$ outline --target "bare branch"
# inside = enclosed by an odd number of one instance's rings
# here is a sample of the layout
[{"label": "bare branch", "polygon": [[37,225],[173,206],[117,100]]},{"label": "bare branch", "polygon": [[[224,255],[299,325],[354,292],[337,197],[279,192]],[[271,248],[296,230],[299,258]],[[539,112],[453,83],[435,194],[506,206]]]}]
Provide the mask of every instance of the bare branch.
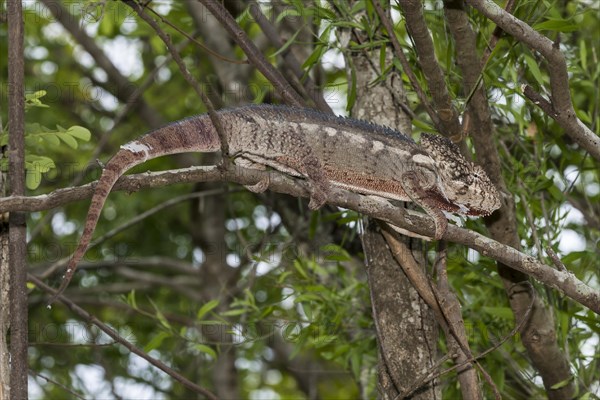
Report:
[{"label": "bare branch", "polygon": [[420,85],[417,78],[412,69],[412,68],[403,52],[402,48],[395,34],[394,28],[390,19],[385,13],[380,3],[381,0],[373,0],[373,5],[383,24],[388,33],[391,42],[394,49],[394,53],[402,66],[404,72],[407,76],[421,103],[430,117],[435,127],[439,130],[441,130],[439,118],[429,103],[428,99]]},{"label": "bare branch", "polygon": [[[287,68],[290,69],[298,80],[304,80],[304,90],[321,111],[327,113],[332,113],[332,110],[324,99],[321,92],[317,87],[309,75],[303,71],[300,63],[296,58],[294,54],[289,47],[283,51],[281,55]],[[272,45],[279,49],[283,47],[285,43],[283,41],[275,28],[269,21],[262,12],[259,5],[256,1],[252,0],[249,5],[249,11],[252,16]]]}]

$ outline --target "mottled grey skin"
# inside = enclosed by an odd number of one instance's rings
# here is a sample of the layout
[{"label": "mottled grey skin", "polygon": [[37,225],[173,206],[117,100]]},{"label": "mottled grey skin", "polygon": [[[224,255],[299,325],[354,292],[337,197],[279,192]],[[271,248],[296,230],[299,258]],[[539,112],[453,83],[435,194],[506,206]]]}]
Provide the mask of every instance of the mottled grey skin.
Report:
[{"label": "mottled grey skin", "polygon": [[[423,135],[421,147],[410,138],[393,130],[362,121],[333,116],[306,109],[261,105],[222,110],[218,114],[228,142],[228,150],[235,163],[261,169],[268,167],[309,180],[311,190],[310,208],[318,208],[325,203],[331,185],[340,187],[364,194],[417,203],[433,217],[436,224],[436,238],[440,240],[448,223],[441,210],[470,215],[488,215],[501,205],[498,192],[480,167],[463,158],[451,142],[439,136]],[[89,244],[106,198],[118,178],[132,167],[159,156],[190,152],[216,152],[221,149],[219,137],[207,115],[200,115],[172,123],[149,133],[125,145],[107,164],[95,189],[80,242],[69,263],[66,274],[58,293],[66,288]],[[263,182],[253,189],[266,189],[268,182]]]}]

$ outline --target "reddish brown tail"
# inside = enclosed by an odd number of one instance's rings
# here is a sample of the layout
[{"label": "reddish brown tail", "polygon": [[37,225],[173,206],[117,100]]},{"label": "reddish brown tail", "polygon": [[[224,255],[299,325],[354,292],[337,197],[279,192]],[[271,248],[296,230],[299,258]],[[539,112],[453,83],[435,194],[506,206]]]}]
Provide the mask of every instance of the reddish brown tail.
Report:
[{"label": "reddish brown tail", "polygon": [[58,290],[52,298],[49,304],[52,304],[56,299],[68,286],[75,272],[77,266],[85,254],[90,243],[106,199],[112,188],[121,175],[132,167],[145,161],[145,157],[126,151],[121,151],[108,162],[103,171],[100,179],[96,185],[87,216],[83,232],[78,245],[68,264],[64,277]]},{"label": "reddish brown tail", "polygon": [[189,152],[213,152],[220,149],[220,143],[216,132],[206,114],[173,123],[152,132],[122,147],[120,151],[108,162],[103,171],[100,179],[95,188],[86,220],[82,236],[76,249],[68,264],[66,272],[59,288],[52,298],[49,304],[53,303],[56,299],[68,286],[76,270],[78,264],[85,254],[90,243],[106,199],[117,180],[129,169],[150,159],[165,155]]}]

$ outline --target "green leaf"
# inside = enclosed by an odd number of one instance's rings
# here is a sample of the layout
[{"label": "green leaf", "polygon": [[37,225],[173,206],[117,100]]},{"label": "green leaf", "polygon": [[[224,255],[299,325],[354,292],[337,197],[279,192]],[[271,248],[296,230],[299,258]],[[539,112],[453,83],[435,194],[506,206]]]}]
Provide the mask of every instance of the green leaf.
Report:
[{"label": "green leaf", "polygon": [[27,170],[25,182],[26,183],[26,187],[31,190],[34,190],[38,188],[40,184],[42,179],[42,175],[40,171],[35,169]]},{"label": "green leaf", "polygon": [[39,136],[50,144],[56,146],[60,145],[60,139],[54,134],[44,134]]},{"label": "green leaf", "polygon": [[196,344],[192,347],[196,350],[200,352],[208,355],[214,359],[216,359],[217,355],[214,349],[209,346],[202,344]]},{"label": "green leaf", "polygon": [[296,38],[301,31],[304,31],[305,27],[303,26],[293,34],[291,38],[287,40],[285,44],[272,55],[276,56],[286,51],[286,50],[290,45],[294,43]]},{"label": "green leaf", "polygon": [[580,26],[571,22],[567,20],[561,19],[551,19],[535,25],[534,24],[533,28],[538,31],[546,30],[564,32],[571,32],[580,30]]},{"label": "green leaf", "polygon": [[351,76],[351,80],[349,88],[348,99],[348,103],[346,109],[347,111],[351,111],[354,104],[356,100],[357,93],[356,88],[357,79],[355,70],[354,65],[350,65]]},{"label": "green leaf", "polygon": [[149,300],[150,302],[155,311],[155,315],[158,320],[161,324],[164,327],[168,330],[171,330],[171,326],[170,324],[162,312],[154,302],[150,299]]},{"label": "green leaf", "polygon": [[241,315],[247,313],[247,310],[244,308],[240,308],[236,309],[230,310],[220,313],[221,316],[236,316]]},{"label": "green leaf", "polygon": [[568,385],[573,378],[573,376],[570,376],[570,377],[551,386],[551,389],[554,390],[562,388]]},{"label": "green leaf", "polygon": [[48,93],[44,90],[40,90],[33,93],[27,94],[25,94],[25,99],[29,101],[36,100],[37,100],[45,96]]},{"label": "green leaf", "polygon": [[137,310],[138,308],[135,295],[135,289],[134,289],[130,291],[127,296],[127,304],[129,304],[133,309]]},{"label": "green leaf", "polygon": [[582,68],[584,71],[587,70],[587,53],[586,42],[584,39],[580,39],[579,44],[580,61],[581,61]]},{"label": "green leaf", "polygon": [[322,56],[326,50],[326,47],[322,45],[318,45],[311,55],[307,58],[307,60],[303,63],[302,68],[306,70],[307,69],[311,69],[313,65],[317,63],[318,61]]},{"label": "green leaf", "polygon": [[430,125],[420,120],[415,118],[416,119],[412,119],[412,123],[415,127],[420,129],[425,132],[435,132],[435,129]]},{"label": "green leaf", "polygon": [[204,304],[197,313],[197,318],[198,320],[202,320],[205,315],[219,305],[219,300],[214,299]]},{"label": "green leaf", "polygon": [[78,145],[78,144],[74,137],[69,134],[65,133],[56,133],[56,137],[57,136],[66,144],[73,149],[77,149]]},{"label": "green leaf", "polygon": [[67,133],[74,137],[78,139],[86,142],[90,140],[91,138],[91,133],[87,128],[76,125],[70,127],[67,131]]},{"label": "green leaf", "polygon": [[144,350],[146,353],[150,352],[150,351],[158,348],[167,337],[168,339],[171,335],[169,333],[162,331],[164,332],[160,332],[155,336],[144,346]]},{"label": "green leaf", "polygon": [[56,167],[54,161],[47,157],[30,154],[25,156],[26,166],[26,170],[37,170],[42,173],[45,173]]},{"label": "green leaf", "polygon": [[483,307],[483,311],[484,311],[492,316],[507,320],[513,320],[514,316],[512,310],[508,307]]},{"label": "green leaf", "polygon": [[540,69],[539,68],[538,63],[533,57],[528,54],[524,54],[524,59],[528,67],[529,71],[532,74],[539,85],[542,86],[544,85],[544,80]]}]

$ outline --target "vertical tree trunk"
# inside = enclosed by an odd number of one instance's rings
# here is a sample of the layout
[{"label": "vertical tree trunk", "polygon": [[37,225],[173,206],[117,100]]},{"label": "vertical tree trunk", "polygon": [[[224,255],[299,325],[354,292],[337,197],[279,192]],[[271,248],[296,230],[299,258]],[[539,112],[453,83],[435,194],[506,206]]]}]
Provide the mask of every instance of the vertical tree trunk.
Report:
[{"label": "vertical tree trunk", "polygon": [[[25,213],[19,212],[12,212],[9,216],[9,243],[8,248],[9,254],[10,288],[9,296],[10,312],[10,383],[11,399],[28,399],[27,379],[28,375],[28,362],[27,358],[28,344],[28,309],[26,283],[27,278]],[[24,26],[21,0],[8,0],[7,11],[9,16],[8,45],[8,66],[9,132],[8,154],[10,195],[23,195],[25,191],[24,132]]]},{"label": "vertical tree trunk", "polygon": [[[3,219],[2,215],[0,215],[0,400],[10,400],[9,356],[8,341],[8,331],[10,326],[9,287],[8,238],[8,224]],[[0,175],[0,193],[4,194],[4,183]]]},{"label": "vertical tree trunk", "polygon": [[[392,255],[384,238],[373,221],[367,219],[362,237],[366,268],[368,273],[374,319],[377,331],[379,347],[379,379],[380,395],[385,399],[394,399],[397,395],[407,391],[416,380],[433,366],[437,350],[437,327],[433,314],[417,293]],[[399,75],[392,72],[385,83],[373,87],[371,83],[378,77],[379,53],[368,55],[360,54],[350,59],[355,70],[357,99],[353,111],[353,116],[395,128],[406,133],[410,132],[410,118],[402,110],[400,103],[405,102],[403,86]],[[430,383],[414,394],[412,399],[432,399],[441,398],[439,389]],[[424,265],[419,242],[406,238],[414,253],[414,258]],[[388,53],[387,63],[391,63],[391,52]]]}]

